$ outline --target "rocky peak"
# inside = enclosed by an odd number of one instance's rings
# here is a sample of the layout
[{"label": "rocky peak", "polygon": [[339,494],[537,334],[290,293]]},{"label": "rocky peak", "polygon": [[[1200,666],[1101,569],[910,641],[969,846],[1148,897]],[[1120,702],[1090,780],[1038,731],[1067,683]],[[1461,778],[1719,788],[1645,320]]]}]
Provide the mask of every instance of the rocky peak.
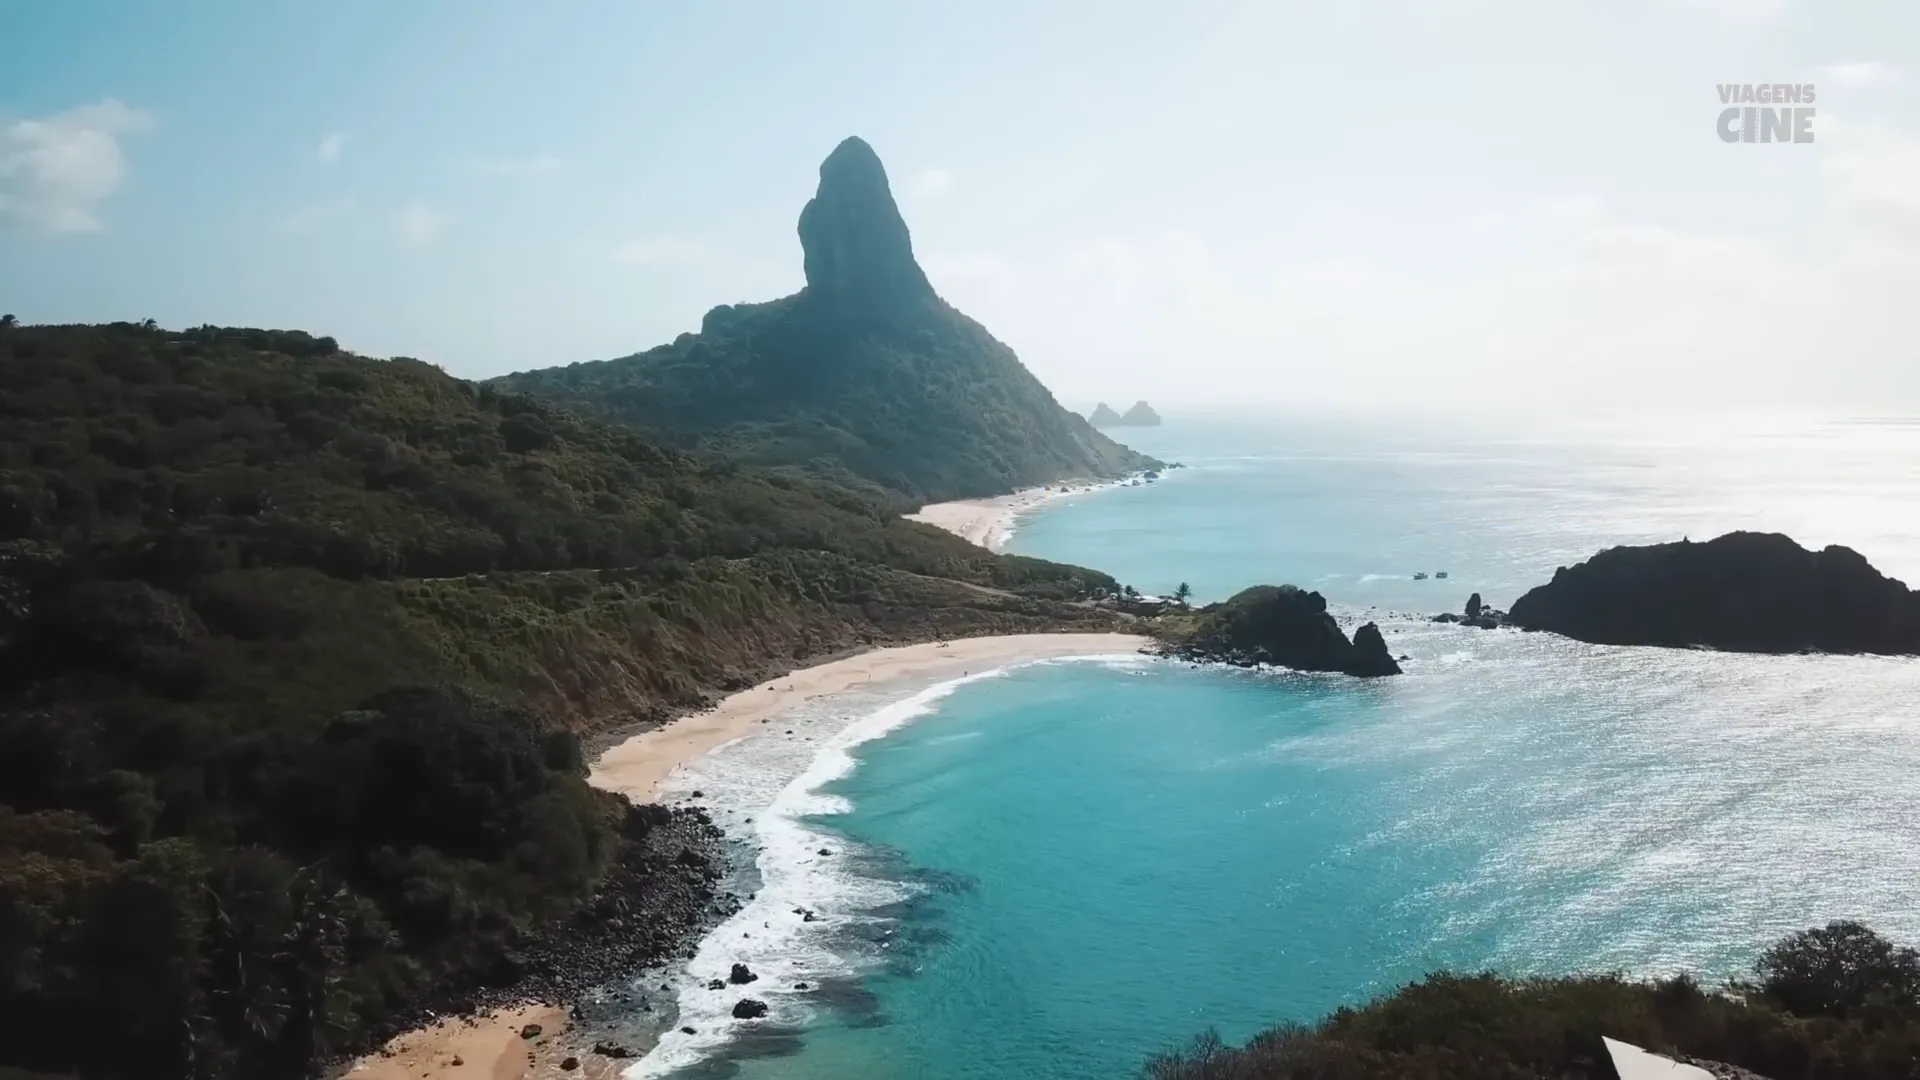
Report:
[{"label": "rocky peak", "polygon": [[818,190],[799,216],[798,231],[803,249],[807,295],[845,317],[884,317],[935,299],[933,289],[913,256],[909,231],[892,196],[884,167],[874,150],[860,138],[850,137],[837,146],[821,164]]}]

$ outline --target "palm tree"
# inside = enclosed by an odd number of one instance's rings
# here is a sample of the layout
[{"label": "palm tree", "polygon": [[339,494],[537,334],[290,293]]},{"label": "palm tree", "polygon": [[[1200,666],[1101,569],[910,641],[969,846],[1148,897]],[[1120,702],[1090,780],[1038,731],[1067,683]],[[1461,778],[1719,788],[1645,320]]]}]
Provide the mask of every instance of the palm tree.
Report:
[{"label": "palm tree", "polygon": [[0,329],[7,329],[17,325],[17,319],[12,313],[0,315]]},{"label": "palm tree", "polygon": [[1185,582],[1180,582],[1173,593],[1173,599],[1183,607],[1187,606],[1192,594],[1191,586]]}]

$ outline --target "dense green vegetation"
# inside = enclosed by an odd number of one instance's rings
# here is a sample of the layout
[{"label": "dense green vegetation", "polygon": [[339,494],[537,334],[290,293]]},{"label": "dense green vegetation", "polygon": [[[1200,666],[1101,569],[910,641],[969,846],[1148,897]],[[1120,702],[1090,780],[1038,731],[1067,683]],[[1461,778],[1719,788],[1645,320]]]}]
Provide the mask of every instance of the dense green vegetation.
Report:
[{"label": "dense green vegetation", "polygon": [[647,851],[675,822],[587,787],[580,735],[680,712],[812,657],[874,642],[1021,629],[1112,626],[1115,615],[1074,602],[1116,584],[1099,573],[988,553],[896,515],[880,501],[790,472],[758,472],[695,459],[519,395],[464,383],[416,360],[370,361],[297,331],[0,325],[0,1066],[92,1077],[252,1078],[305,1075],[317,1060],[364,1046],[418,1007],[521,978],[523,958],[619,878],[629,887],[657,873]]},{"label": "dense green vegetation", "polygon": [[716,307],[704,317],[701,332],[626,358],[519,373],[499,384],[554,399],[744,463],[797,467],[838,482],[870,485],[915,503],[997,494],[1067,478],[1115,476],[1160,465],[1110,439],[1060,405],[1007,346],[937,296],[912,256],[910,240],[877,155],[859,139],[848,139],[822,163],[819,192],[801,213],[800,230],[808,285],[801,293],[767,303]]},{"label": "dense green vegetation", "polygon": [[1510,979],[1492,975],[1435,975],[1358,1008],[1342,1009],[1315,1025],[1280,1025],[1233,1049],[1211,1034],[1148,1065],[1146,1076],[1158,1080],[1614,1080],[1600,1038],[1609,1037],[1674,1057],[1733,1065],[1772,1080],[1892,1080],[1920,1076],[1920,958],[1912,949],[1895,946],[1859,924],[1842,922],[1796,934],[1768,949],[1756,964],[1756,979],[1709,991],[1687,976],[1642,983],[1617,976]]}]

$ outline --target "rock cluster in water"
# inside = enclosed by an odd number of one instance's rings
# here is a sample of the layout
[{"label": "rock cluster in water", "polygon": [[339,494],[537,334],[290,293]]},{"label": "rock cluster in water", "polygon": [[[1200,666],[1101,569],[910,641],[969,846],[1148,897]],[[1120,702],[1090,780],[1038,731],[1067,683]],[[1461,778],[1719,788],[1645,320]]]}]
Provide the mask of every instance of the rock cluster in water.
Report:
[{"label": "rock cluster in water", "polygon": [[1608,549],[1575,566],[1558,568],[1551,582],[1531,590],[1514,604],[1507,623],[1601,644],[1709,647],[1733,651],[1780,653],[1809,651],[1900,655],[1920,653],[1920,596],[1901,582],[1882,575],[1855,551],[1838,545],[1811,552],[1784,535],[1736,531],[1703,543],[1681,542]]},{"label": "rock cluster in water", "polygon": [[1131,426],[1159,426],[1162,422],[1161,418],[1146,401],[1142,400],[1137,402],[1124,414],[1117,413],[1104,402],[1099,403],[1088,418],[1089,422],[1096,427]]},{"label": "rock cluster in water", "polygon": [[1375,623],[1360,626],[1350,641],[1327,610],[1323,595],[1285,585],[1251,587],[1223,602],[1209,605],[1168,628],[1161,652],[1184,659],[1249,666],[1267,664],[1307,671],[1329,671],[1364,677],[1395,675],[1402,673]]},{"label": "rock cluster in water", "polygon": [[1496,629],[1506,624],[1509,618],[1508,614],[1483,603],[1479,592],[1474,592],[1468,599],[1461,614],[1445,613],[1434,616],[1431,621],[1441,623],[1453,623],[1485,629]]}]

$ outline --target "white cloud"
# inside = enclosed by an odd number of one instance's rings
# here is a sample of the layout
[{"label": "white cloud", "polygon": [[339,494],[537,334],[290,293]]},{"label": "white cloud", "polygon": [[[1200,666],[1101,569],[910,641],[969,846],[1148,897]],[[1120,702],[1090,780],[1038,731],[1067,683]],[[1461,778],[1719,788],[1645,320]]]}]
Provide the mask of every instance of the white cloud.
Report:
[{"label": "white cloud", "polygon": [[1682,7],[1726,18],[1762,21],[1780,18],[1786,14],[1790,6],[1790,0],[1670,0]]},{"label": "white cloud", "polygon": [[1819,166],[1828,185],[1826,210],[1841,223],[1869,230],[1891,229],[1920,240],[1920,139],[1885,125],[1840,126]]},{"label": "white cloud", "polygon": [[1068,278],[1091,279],[1102,282],[1116,293],[1124,293],[1138,283],[1145,275],[1147,264],[1145,255],[1130,241],[1115,237],[1102,237],[1081,245],[1067,252],[1062,261],[1063,269]]},{"label": "white cloud", "polygon": [[0,131],[0,223],[18,223],[53,233],[99,232],[104,226],[97,209],[121,185],[127,169],[119,138],[151,128],[150,115],[111,99],[46,117],[18,121]]},{"label": "white cloud", "polygon": [[560,171],[564,166],[563,160],[556,156],[547,154],[519,157],[487,157],[467,159],[462,165],[467,171],[480,175],[506,177],[528,177],[548,174]]},{"label": "white cloud", "polygon": [[316,150],[316,157],[321,163],[330,164],[337,162],[340,158],[350,137],[346,132],[334,132],[324,137],[320,142]]},{"label": "white cloud", "polygon": [[430,245],[453,223],[453,217],[424,202],[416,201],[402,207],[395,213],[394,224],[401,240],[406,246],[418,248]]},{"label": "white cloud", "polygon": [[358,212],[358,203],[352,199],[333,199],[315,202],[296,207],[281,217],[276,223],[280,231],[298,235],[314,233],[333,226],[337,226],[355,217]]},{"label": "white cloud", "polygon": [[1803,162],[1810,185],[1794,216],[1709,227],[1681,213],[1633,210],[1591,191],[1517,198],[1416,237],[1360,228],[1294,249],[1268,239],[1174,229],[1129,231],[1089,239],[1054,257],[1012,249],[995,256],[930,255],[926,264],[945,297],[995,330],[1064,397],[1109,398],[1121,376],[1130,395],[1195,404],[1283,401],[1343,408],[1420,410],[1527,405],[1600,409],[1778,404],[1846,408],[1920,403],[1920,375],[1906,328],[1912,295],[1920,294],[1920,132],[1833,118]]},{"label": "white cloud", "polygon": [[994,279],[1004,276],[1011,271],[1011,263],[1004,257],[995,253],[977,252],[947,253],[932,252],[918,258],[924,269],[932,279],[961,278]]},{"label": "white cloud", "polygon": [[1851,88],[1896,87],[1904,82],[1904,73],[1897,67],[1878,61],[1855,61],[1828,65],[1814,70],[1812,81],[1816,84],[1834,84]]},{"label": "white cloud", "polygon": [[632,266],[685,265],[697,262],[705,257],[707,250],[702,243],[678,237],[663,236],[627,242],[614,249],[610,256],[613,261]]},{"label": "white cloud", "polygon": [[926,169],[914,175],[912,182],[912,188],[916,193],[929,196],[940,195],[951,189],[955,180],[951,172],[943,168],[935,167]]}]

